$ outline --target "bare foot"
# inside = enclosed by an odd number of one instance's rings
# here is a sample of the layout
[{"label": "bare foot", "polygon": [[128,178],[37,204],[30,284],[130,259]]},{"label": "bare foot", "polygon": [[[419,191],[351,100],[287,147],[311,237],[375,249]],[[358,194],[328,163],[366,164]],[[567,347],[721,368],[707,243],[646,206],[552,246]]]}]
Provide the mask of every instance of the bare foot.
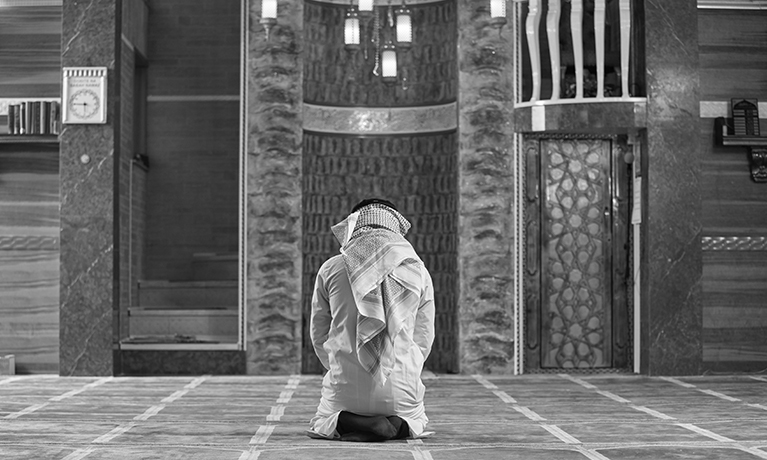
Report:
[{"label": "bare foot", "polygon": [[369,433],[352,432],[341,435],[340,440],[348,442],[381,442],[387,440],[379,436]]},{"label": "bare foot", "polygon": [[398,427],[393,426],[385,416],[363,416],[344,411],[339,414],[337,429],[343,440],[345,435],[352,435],[356,441],[362,435],[371,435],[362,437],[369,441],[378,441],[392,439],[398,434]]}]

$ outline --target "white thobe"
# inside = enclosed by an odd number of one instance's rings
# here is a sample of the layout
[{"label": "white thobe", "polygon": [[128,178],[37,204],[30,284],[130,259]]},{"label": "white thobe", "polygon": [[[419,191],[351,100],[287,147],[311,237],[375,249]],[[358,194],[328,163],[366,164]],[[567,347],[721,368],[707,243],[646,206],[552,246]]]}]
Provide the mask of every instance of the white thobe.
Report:
[{"label": "white thobe", "polygon": [[383,386],[376,383],[371,375],[360,365],[356,352],[357,309],[342,255],[337,255],[326,261],[318,271],[312,302],[310,334],[315,351],[324,368],[328,370],[323,379],[322,395],[316,415],[312,420],[309,434],[329,438],[338,438],[336,426],[339,413],[344,410],[360,415],[398,416],[407,422],[413,437],[421,436],[428,421],[424,408],[424,398],[425,388],[421,378],[424,363],[430,352],[434,337],[434,318],[435,310],[432,278],[421,263],[421,290],[418,305],[413,305],[401,331],[393,340],[395,360],[394,368]]}]

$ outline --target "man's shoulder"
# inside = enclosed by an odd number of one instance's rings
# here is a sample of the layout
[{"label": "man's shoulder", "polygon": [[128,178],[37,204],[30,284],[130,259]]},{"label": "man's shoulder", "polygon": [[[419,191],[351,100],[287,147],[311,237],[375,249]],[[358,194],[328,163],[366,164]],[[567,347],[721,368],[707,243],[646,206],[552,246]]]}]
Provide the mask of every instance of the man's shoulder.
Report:
[{"label": "man's shoulder", "polygon": [[341,268],[345,268],[342,255],[338,254],[331,257],[324,262],[319,269],[319,273],[332,272],[337,270]]}]

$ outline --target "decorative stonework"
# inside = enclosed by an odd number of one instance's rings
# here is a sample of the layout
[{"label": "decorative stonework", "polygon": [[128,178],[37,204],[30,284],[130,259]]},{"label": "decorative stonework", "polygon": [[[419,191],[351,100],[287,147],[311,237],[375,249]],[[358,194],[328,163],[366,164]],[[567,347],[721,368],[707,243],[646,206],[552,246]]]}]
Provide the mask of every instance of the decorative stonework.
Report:
[{"label": "decorative stonework", "polygon": [[301,349],[301,271],[302,251],[301,244],[302,90],[303,1],[287,0],[280,3],[280,19],[267,40],[263,28],[259,23],[261,2],[257,0],[248,0],[249,23],[247,57],[247,178],[247,211],[246,324],[245,329],[247,372],[251,374],[288,374],[300,371]]},{"label": "decorative stonework", "polygon": [[767,251],[767,237],[754,237],[742,236],[720,237],[701,237],[702,251]]},{"label": "decorative stonework", "polygon": [[512,311],[514,298],[514,265],[513,250],[514,240],[512,204],[514,200],[513,157],[514,150],[513,89],[514,64],[511,59],[513,42],[507,29],[502,34],[490,24],[485,5],[463,0],[457,3],[459,44],[459,133],[459,244],[458,248],[460,287],[459,305],[461,372],[512,374],[514,369],[514,328]]},{"label": "decorative stonework", "polygon": [[327,133],[364,135],[369,134],[383,135],[390,134],[407,134],[450,131],[457,129],[456,102],[444,105],[427,107],[388,108],[364,108],[332,107],[304,104],[304,128],[309,131]]}]

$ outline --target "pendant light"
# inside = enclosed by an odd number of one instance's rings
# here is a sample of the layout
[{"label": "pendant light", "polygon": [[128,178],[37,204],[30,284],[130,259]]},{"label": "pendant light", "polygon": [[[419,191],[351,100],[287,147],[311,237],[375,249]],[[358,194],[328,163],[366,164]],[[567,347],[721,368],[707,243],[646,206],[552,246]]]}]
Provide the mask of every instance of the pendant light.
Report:
[{"label": "pendant light", "polygon": [[504,25],[507,23],[506,10],[506,0],[490,0],[490,17],[491,15],[490,23],[494,26],[500,29]]},{"label": "pendant light", "polygon": [[407,7],[403,1],[402,5],[395,11],[396,23],[396,36],[397,46],[407,49],[412,45],[412,37],[413,33],[412,26],[412,17],[411,10]]},{"label": "pendant light", "polygon": [[360,25],[359,16],[355,7],[354,6],[350,6],[347,11],[344,23],[344,36],[345,48],[348,50],[357,50],[360,46]]},{"label": "pendant light", "polygon": [[260,22],[264,27],[266,34],[266,39],[269,40],[271,28],[276,24],[277,20],[277,0],[262,0],[261,7],[261,17]]},{"label": "pendant light", "polygon": [[374,0],[359,0],[358,4],[358,8],[360,13],[360,15],[367,16],[371,15],[373,12]]},{"label": "pendant light", "polygon": [[395,82],[397,78],[397,60],[396,49],[390,40],[384,45],[381,52],[382,70],[382,80],[386,83],[390,84]]}]

